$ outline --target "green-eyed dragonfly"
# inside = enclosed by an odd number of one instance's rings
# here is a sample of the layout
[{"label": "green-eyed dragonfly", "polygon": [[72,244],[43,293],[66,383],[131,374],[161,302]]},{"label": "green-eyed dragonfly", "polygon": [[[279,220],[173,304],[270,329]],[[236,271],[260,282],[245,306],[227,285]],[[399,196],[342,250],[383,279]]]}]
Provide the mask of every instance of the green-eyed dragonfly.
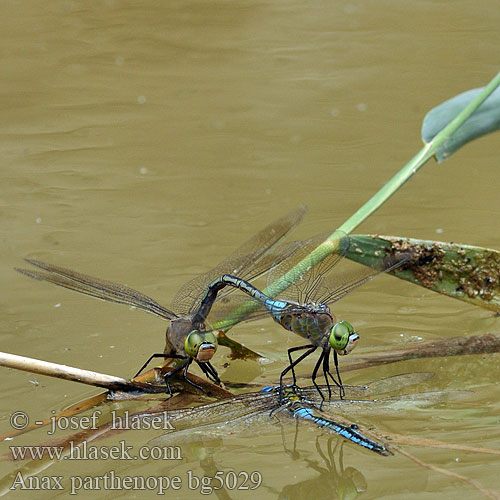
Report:
[{"label": "green-eyed dragonfly", "polygon": [[[272,432],[272,424],[279,424],[293,421],[321,429],[327,433],[335,434],[356,445],[381,455],[391,455],[387,446],[365,435],[363,430],[355,424],[349,422],[353,414],[364,415],[372,413],[377,415],[386,410],[392,414],[398,409],[439,403],[450,398],[454,395],[445,391],[394,396],[385,398],[380,396],[400,391],[404,388],[420,384],[432,377],[432,373],[415,372],[397,375],[371,382],[363,386],[345,386],[345,400],[333,400],[324,404],[315,387],[307,387],[299,389],[288,386],[284,389],[282,405],[280,405],[279,387],[265,387],[259,392],[246,393],[234,397],[189,408],[163,410],[169,422],[175,430],[154,439],[153,444],[162,444],[173,442],[179,445],[202,439],[230,438],[262,432]],[[155,412],[140,415],[146,418],[159,413]],[[323,408],[319,409],[321,403]]]},{"label": "green-eyed dragonfly", "polygon": [[216,370],[210,362],[217,348],[217,338],[215,333],[207,328],[206,320],[217,297],[216,293],[211,295],[211,300],[201,301],[209,284],[217,277],[225,273],[236,273],[250,280],[268,271],[271,265],[275,265],[275,259],[287,258],[285,253],[273,254],[273,248],[301,221],[307,208],[302,206],[272,223],[254,236],[216,267],[186,283],[175,296],[172,310],[161,305],[153,299],[127,286],[83,274],[66,268],[32,259],[24,259],[29,263],[44,271],[15,268],[19,272],[35,279],[45,281],[107,301],[128,305],[144,310],[171,322],[166,331],[166,345],[163,353],[153,353],[135,376],[140,373],[153,358],[187,359],[186,363],[168,372],[164,376],[168,394],[172,394],[168,381],[170,377],[184,369],[183,374],[187,382],[199,389],[204,390],[187,377],[187,369],[194,359],[208,379],[220,384],[220,380]]},{"label": "green-eyed dragonfly", "polygon": [[[329,377],[339,387],[341,399],[344,394],[338,366],[338,355],[347,355],[356,345],[360,337],[346,320],[338,321],[328,306],[339,300],[354,289],[372,279],[382,272],[394,269],[408,260],[408,254],[402,254],[386,258],[380,269],[375,269],[358,266],[358,270],[349,275],[339,275],[331,273],[332,269],[346,254],[350,245],[350,238],[345,234],[339,238],[338,249],[315,266],[310,265],[304,266],[297,273],[289,272],[294,265],[304,260],[325,238],[321,235],[301,243],[284,244],[282,248],[287,257],[274,265],[268,273],[268,286],[279,280],[285,283],[284,290],[273,299],[240,277],[228,274],[220,277],[211,284],[201,302],[210,302],[220,289],[228,285],[240,289],[248,295],[257,303],[252,314],[246,319],[254,319],[267,313],[284,328],[308,340],[308,344],[288,349],[289,366],[280,374],[280,387],[283,387],[283,377],[292,370],[293,385],[297,384],[294,367],[320,347],[321,353],[312,371],[312,382],[324,400],[324,397],[316,382],[318,371],[321,365],[330,400],[331,392]],[[329,358],[332,350],[338,380],[330,373]],[[292,352],[308,349],[296,359],[292,360]]]}]

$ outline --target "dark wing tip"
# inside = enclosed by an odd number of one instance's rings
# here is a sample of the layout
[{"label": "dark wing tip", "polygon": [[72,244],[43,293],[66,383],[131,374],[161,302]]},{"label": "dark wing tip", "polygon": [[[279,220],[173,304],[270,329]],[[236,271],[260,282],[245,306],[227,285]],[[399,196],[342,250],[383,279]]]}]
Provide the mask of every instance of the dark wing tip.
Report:
[{"label": "dark wing tip", "polygon": [[41,261],[35,259],[25,258],[24,257],[25,262],[26,262],[34,266],[47,270],[49,267],[49,265]]},{"label": "dark wing tip", "polygon": [[25,269],[14,267],[14,270],[22,274],[35,279],[39,280],[43,280],[42,276],[35,272],[27,269]]}]

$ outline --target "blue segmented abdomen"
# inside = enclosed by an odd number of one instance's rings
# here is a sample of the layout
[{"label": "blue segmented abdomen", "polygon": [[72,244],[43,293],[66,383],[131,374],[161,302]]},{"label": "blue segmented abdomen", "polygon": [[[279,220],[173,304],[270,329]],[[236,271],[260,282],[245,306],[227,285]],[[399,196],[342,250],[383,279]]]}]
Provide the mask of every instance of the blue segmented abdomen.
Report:
[{"label": "blue segmented abdomen", "polygon": [[270,299],[266,299],[264,303],[264,305],[275,319],[278,321],[280,320],[275,317],[279,318],[279,316],[289,304],[288,303],[283,301]]},{"label": "blue segmented abdomen", "polygon": [[319,426],[326,428],[347,439],[354,443],[364,447],[382,455],[388,455],[392,453],[383,445],[364,436],[351,428],[333,421],[316,415],[311,408],[301,407],[294,410],[293,414],[295,418],[312,421]]},{"label": "blue segmented abdomen", "polygon": [[[225,275],[220,278],[223,282],[238,288],[260,302],[269,312],[275,321],[282,324],[282,315],[290,305],[290,303],[285,301],[273,299],[269,297],[245,280],[229,275]],[[287,329],[290,330],[286,325],[282,325]]]}]

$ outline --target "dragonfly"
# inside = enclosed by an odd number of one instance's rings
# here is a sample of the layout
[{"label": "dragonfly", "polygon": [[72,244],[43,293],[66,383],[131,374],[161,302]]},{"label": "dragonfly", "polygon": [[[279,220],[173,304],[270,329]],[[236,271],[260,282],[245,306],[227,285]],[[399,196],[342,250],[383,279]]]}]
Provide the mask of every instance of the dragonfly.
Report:
[{"label": "dragonfly", "polygon": [[[248,436],[249,431],[252,433],[272,431],[270,424],[277,423],[295,422],[318,428],[327,433],[339,436],[346,441],[383,456],[392,455],[390,449],[384,444],[364,435],[361,429],[354,423],[349,423],[351,414],[361,415],[386,411],[394,412],[393,407],[436,404],[450,398],[450,393],[446,391],[393,396],[385,398],[380,396],[420,384],[432,377],[434,373],[424,372],[413,372],[393,376],[374,381],[362,386],[344,386],[346,399],[340,400],[333,400],[324,404],[322,409],[318,408],[322,401],[315,387],[306,387],[299,389],[289,386],[285,386],[281,403],[279,386],[267,386],[256,392],[241,394],[230,398],[193,407],[166,410],[166,415],[175,430],[153,439],[152,444],[165,444],[173,441],[177,445],[196,441],[198,444],[201,438],[211,439]],[[147,418],[158,413],[149,412],[140,416]]]},{"label": "dragonfly", "polygon": [[36,270],[15,268],[18,272],[35,279],[48,282],[106,301],[118,303],[144,310],[170,322],[166,331],[166,344],[163,353],[153,353],[137,373],[135,377],[155,358],[187,360],[186,362],[166,373],[164,377],[167,392],[171,397],[172,393],[168,379],[183,369],[183,377],[189,384],[203,391],[201,387],[187,377],[187,370],[194,360],[209,380],[220,385],[220,379],[215,368],[210,361],[218,348],[217,337],[207,322],[207,318],[217,298],[217,293],[211,295],[210,300],[201,300],[206,294],[207,287],[218,276],[225,273],[236,273],[251,280],[267,272],[277,259],[286,258],[286,253],[273,254],[273,249],[302,219],[306,210],[306,206],[301,206],[273,222],[251,238],[213,269],[193,279],[182,286],[174,298],[172,309],[166,308],[150,297],[127,286],[87,275],[64,267],[31,259],[24,259],[30,264],[40,269]]},{"label": "dragonfly", "polygon": [[[289,272],[297,263],[301,262],[326,238],[323,234],[302,242],[281,245],[287,257],[274,265],[269,272],[267,280],[270,287],[278,279],[285,283],[285,290],[272,298],[241,277],[227,274],[220,277],[210,284],[202,301],[210,301],[212,297],[219,289],[229,285],[246,293],[256,304],[254,311],[247,319],[255,319],[263,315],[268,314],[285,329],[307,339],[309,343],[288,349],[289,365],[280,374],[280,387],[283,388],[285,375],[291,371],[293,379],[292,386],[296,385],[295,367],[319,348],[321,353],[313,369],[311,379],[324,401],[324,396],[316,381],[318,373],[321,366],[328,391],[329,400],[332,394],[329,377],[340,390],[340,399],[345,395],[339,370],[338,356],[350,353],[358,343],[360,337],[351,324],[345,320],[338,321],[329,306],[342,298],[353,290],[382,273],[397,268],[409,259],[409,255],[403,253],[385,258],[378,269],[364,267],[348,274],[335,274],[331,271],[342,259],[350,248],[351,240],[344,232],[339,239],[338,249],[330,254],[315,266],[308,265],[296,273]],[[333,351],[337,380],[330,371],[330,355]],[[292,353],[305,350],[296,360],[292,359]]]}]

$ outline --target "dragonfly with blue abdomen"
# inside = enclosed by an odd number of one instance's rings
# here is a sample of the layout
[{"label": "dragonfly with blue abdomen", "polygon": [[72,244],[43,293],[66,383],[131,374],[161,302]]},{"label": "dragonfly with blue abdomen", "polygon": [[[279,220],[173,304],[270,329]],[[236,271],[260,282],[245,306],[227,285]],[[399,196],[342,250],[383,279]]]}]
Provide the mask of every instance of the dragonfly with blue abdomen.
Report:
[{"label": "dragonfly with blue abdomen", "polygon": [[[416,372],[397,375],[374,381],[362,386],[345,386],[345,399],[332,401],[324,404],[322,411],[318,408],[322,401],[315,387],[308,387],[299,389],[288,386],[284,388],[283,399],[280,406],[279,386],[264,387],[261,391],[237,395],[231,398],[205,404],[196,407],[166,410],[165,414],[169,422],[175,430],[155,439],[155,444],[174,442],[178,445],[193,441],[199,442],[201,437],[209,439],[220,437],[226,438],[242,436],[262,432],[272,432],[272,424],[294,421],[320,428],[326,432],[338,435],[350,442],[381,455],[391,454],[387,446],[366,434],[363,428],[351,423],[352,414],[361,415],[372,412],[391,411],[394,405],[424,404],[432,404],[449,399],[450,393],[435,393],[413,394],[386,398],[382,396],[408,387],[417,385],[429,379],[433,374]],[[152,414],[146,412],[145,417]]]},{"label": "dragonfly with blue abdomen", "polygon": [[219,377],[215,368],[210,362],[217,348],[217,335],[207,327],[207,317],[216,302],[217,294],[212,294],[210,300],[201,300],[205,295],[208,285],[220,275],[226,273],[236,273],[250,280],[266,272],[274,263],[275,259],[280,260],[287,257],[286,253],[273,254],[274,247],[303,219],[306,207],[299,207],[269,225],[249,240],[216,267],[186,283],[179,291],[174,300],[172,309],[168,309],[149,297],[127,286],[87,275],[59,266],[31,259],[25,259],[28,263],[43,270],[15,269],[21,273],[35,279],[48,282],[107,301],[128,305],[144,310],[170,322],[166,332],[166,345],[163,353],[153,353],[136,375],[140,373],[153,358],[162,358],[185,359],[186,363],[170,371],[164,375],[167,391],[171,395],[168,379],[173,375],[183,369],[183,375],[187,382],[200,389],[202,388],[187,378],[187,369],[194,359],[209,380],[220,383]]},{"label": "dragonfly with blue abdomen", "polygon": [[[398,267],[408,260],[409,256],[404,254],[387,257],[378,269],[367,268],[357,265],[358,269],[349,275],[335,274],[331,272],[346,254],[350,246],[350,238],[344,234],[339,240],[338,248],[315,266],[308,266],[298,273],[288,273],[296,264],[303,261],[325,239],[322,235],[303,242],[283,245],[283,252],[289,256],[277,262],[268,273],[268,285],[280,280],[285,281],[285,290],[272,298],[240,277],[228,274],[220,277],[211,284],[201,302],[210,302],[220,289],[228,285],[240,289],[248,295],[257,303],[248,319],[255,319],[267,313],[284,328],[308,340],[308,344],[288,349],[289,366],[280,374],[280,387],[283,387],[283,378],[291,370],[293,378],[293,386],[296,382],[294,367],[319,348],[321,352],[312,372],[312,381],[324,400],[323,395],[316,382],[318,370],[322,368],[330,400],[331,392],[329,377],[340,389],[340,397],[343,398],[343,388],[338,366],[338,355],[346,355],[356,346],[359,336],[352,325],[344,320],[338,321],[328,306],[339,300],[356,288],[384,272]],[[333,350],[337,379],[330,373],[329,358]],[[308,349],[296,359],[292,360],[292,352]],[[231,304],[235,306],[237,301],[233,300]]]},{"label": "dragonfly with blue abdomen", "polygon": [[[355,424],[340,423],[330,417],[327,413],[318,410],[316,403],[319,398],[315,398],[310,389],[300,389],[293,387],[286,387],[281,399],[279,387],[264,387],[260,393],[250,393],[196,407],[183,409],[170,409],[166,412],[169,423],[175,430],[174,436],[177,442],[182,442],[183,429],[185,425],[191,432],[199,421],[200,430],[205,429],[204,435],[216,434],[222,429],[225,436],[237,432],[238,426],[245,429],[250,422],[256,424],[260,421],[271,421],[274,416],[278,422],[283,416],[287,419],[292,418],[325,430],[331,433],[338,435],[355,444],[381,455],[388,455],[392,454],[386,446],[364,435]],[[146,417],[152,415],[148,413],[141,416]],[[351,392],[356,393],[356,387]],[[188,431],[189,438],[191,433]]]}]

